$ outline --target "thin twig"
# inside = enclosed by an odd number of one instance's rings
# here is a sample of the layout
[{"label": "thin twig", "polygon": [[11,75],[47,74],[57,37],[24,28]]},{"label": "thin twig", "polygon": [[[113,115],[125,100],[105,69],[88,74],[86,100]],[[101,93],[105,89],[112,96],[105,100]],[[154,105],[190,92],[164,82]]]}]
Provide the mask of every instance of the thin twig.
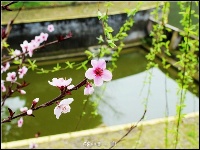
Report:
[{"label": "thin twig", "polygon": [[114,142],[116,143],[112,145],[109,149],[114,148],[112,147],[116,146],[116,144],[123,140],[133,129],[137,127],[138,123],[140,123],[144,118],[147,111],[146,108],[145,110],[142,117],[140,119],[136,124],[131,126],[127,133],[123,136],[116,142]]},{"label": "thin twig", "polygon": [[13,4],[19,2],[17,1],[11,1],[11,2],[5,5],[1,5],[2,10],[12,11],[8,6],[12,5]]}]

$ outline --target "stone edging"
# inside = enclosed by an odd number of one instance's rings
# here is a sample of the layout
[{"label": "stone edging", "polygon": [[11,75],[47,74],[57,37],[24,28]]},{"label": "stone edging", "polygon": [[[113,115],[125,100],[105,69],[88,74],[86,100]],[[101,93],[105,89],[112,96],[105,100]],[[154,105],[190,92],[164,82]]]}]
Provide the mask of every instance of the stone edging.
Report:
[{"label": "stone edging", "polygon": [[[58,141],[58,140],[74,138],[83,136],[87,136],[92,135],[105,133],[109,132],[113,132],[126,129],[128,129],[135,123],[130,123],[128,124],[118,125],[114,126],[104,127],[100,127],[93,129],[79,131],[75,132],[60,134],[50,136],[46,136],[37,138],[33,138],[22,140],[10,142],[5,143],[1,143],[1,147],[2,149],[9,148],[14,148],[28,145],[32,142],[34,141],[35,142],[38,144],[48,142]],[[146,121],[144,121],[138,124],[138,127],[142,125],[144,126],[147,125],[152,125],[165,122],[166,120],[166,118],[160,118],[158,119],[154,119]],[[192,113],[186,114],[184,118],[196,117],[199,116],[199,112],[196,112]],[[168,118],[169,123],[170,122],[175,120],[175,116],[171,116],[169,117]]]}]

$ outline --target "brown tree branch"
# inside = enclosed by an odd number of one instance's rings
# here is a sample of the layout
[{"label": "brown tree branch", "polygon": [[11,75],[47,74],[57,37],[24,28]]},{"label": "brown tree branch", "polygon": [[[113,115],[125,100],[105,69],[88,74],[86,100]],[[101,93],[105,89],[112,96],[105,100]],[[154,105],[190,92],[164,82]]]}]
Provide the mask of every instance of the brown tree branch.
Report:
[{"label": "brown tree branch", "polygon": [[[29,108],[33,111],[37,110],[41,108],[44,108],[53,104],[55,103],[53,102],[55,102],[62,99],[63,98],[67,95],[70,94],[68,93],[74,90],[77,90],[81,87],[86,84],[87,80],[87,78],[84,78],[81,82],[77,84],[74,88],[70,89],[65,88],[65,89],[61,91],[60,95],[53,99],[43,104],[41,104],[41,105],[34,108]],[[4,119],[1,123],[9,122],[14,119],[20,117],[24,116],[28,116],[26,112],[24,112],[20,114],[15,116],[10,116],[6,119]],[[33,116],[35,115],[30,115]]]},{"label": "brown tree branch", "polygon": [[[33,50],[34,51],[38,50],[39,49],[43,48],[50,45],[60,42],[72,37],[72,33],[71,32],[69,33],[65,36],[66,37],[60,38],[57,40],[47,43],[44,44],[40,46]],[[21,54],[11,58],[11,57],[2,61],[2,64],[12,60],[16,58],[17,57],[19,57],[28,53],[29,52],[23,52],[25,53],[21,53]]]}]

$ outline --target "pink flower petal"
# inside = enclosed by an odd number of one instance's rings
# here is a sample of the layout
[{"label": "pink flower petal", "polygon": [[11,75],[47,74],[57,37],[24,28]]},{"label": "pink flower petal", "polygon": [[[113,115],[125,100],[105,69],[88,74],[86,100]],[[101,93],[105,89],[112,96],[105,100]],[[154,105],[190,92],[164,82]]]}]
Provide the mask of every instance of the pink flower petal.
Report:
[{"label": "pink flower petal", "polygon": [[67,105],[71,104],[74,100],[73,98],[69,98],[62,100],[59,104],[59,106],[63,105]]},{"label": "pink flower petal", "polygon": [[85,73],[85,77],[89,79],[94,79],[95,78],[95,74],[93,68],[89,68]]},{"label": "pink flower petal", "polygon": [[57,119],[59,119],[60,116],[62,111],[57,105],[54,110],[54,114],[55,114]]},{"label": "pink flower petal", "polygon": [[96,67],[98,67],[102,69],[105,69],[106,67],[106,63],[104,59],[100,59],[99,58],[98,63]]},{"label": "pink flower petal", "polygon": [[104,70],[103,72],[102,79],[105,81],[110,81],[112,78],[112,73],[108,70]]},{"label": "pink flower petal", "polygon": [[21,117],[18,121],[18,127],[22,127],[23,123],[23,118]]},{"label": "pink flower petal", "polygon": [[93,68],[97,68],[98,67],[102,69],[105,69],[106,67],[106,63],[104,59],[101,59],[97,60],[91,60],[91,66],[92,64]]},{"label": "pink flower petal", "polygon": [[66,88],[70,90],[71,89],[75,87],[73,84],[71,85],[70,85]]},{"label": "pink flower petal", "polygon": [[95,68],[97,66],[98,62],[97,60],[91,60],[91,65]]},{"label": "pink flower petal", "polygon": [[19,109],[21,110],[19,111],[23,112],[27,112],[28,108],[26,107],[24,107]]},{"label": "pink flower petal", "polygon": [[95,77],[94,80],[94,84],[97,86],[101,86],[103,83],[103,79],[100,77]]},{"label": "pink flower petal", "polygon": [[94,92],[94,88],[89,86],[87,87],[85,87],[84,91],[84,95],[90,95]]}]

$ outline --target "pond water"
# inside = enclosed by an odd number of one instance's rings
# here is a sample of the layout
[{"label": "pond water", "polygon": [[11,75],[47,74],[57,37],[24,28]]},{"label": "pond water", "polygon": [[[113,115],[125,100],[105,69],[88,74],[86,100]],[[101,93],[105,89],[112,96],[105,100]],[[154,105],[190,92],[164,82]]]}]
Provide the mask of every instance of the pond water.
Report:
[{"label": "pond water", "polygon": [[[143,92],[141,92],[145,77],[146,72],[145,70],[147,62],[143,52],[141,54],[142,48],[137,51],[125,54],[121,54],[121,56],[117,62],[117,68],[113,73],[113,80],[105,84],[105,91],[101,88],[95,88],[95,93],[90,97],[85,109],[83,103],[88,97],[83,95],[84,87],[72,92],[72,95],[66,97],[75,98],[71,105],[71,112],[66,114],[62,114],[58,120],[53,113],[55,105],[34,111],[35,118],[27,116],[24,117],[24,123],[22,128],[17,127],[17,119],[15,119],[10,123],[2,124],[2,142],[25,139],[34,137],[35,133],[40,132],[42,136],[64,133],[93,128],[102,125],[110,126],[138,121],[144,112],[144,106],[143,101],[147,94],[147,90],[148,84],[143,87]],[[84,70],[68,70],[56,72],[48,74],[37,74],[29,69],[29,74],[25,75],[24,78],[27,82],[30,81],[30,85],[24,88],[28,94],[24,95],[15,95],[6,101],[5,106],[9,107],[18,114],[21,107],[25,106],[30,107],[33,99],[40,98],[39,105],[48,101],[54,98],[59,94],[59,90],[53,86],[49,85],[48,80],[52,80],[53,77],[60,77],[73,78],[72,82],[74,85],[80,82],[84,77]],[[154,67],[151,89],[151,94],[149,98],[149,102],[147,112],[145,119],[150,119],[164,117],[165,109],[165,94],[164,85],[165,75],[158,69]],[[178,98],[176,94],[177,89],[177,85],[175,81],[167,77],[169,115],[175,115],[176,105]],[[199,110],[198,98],[191,93],[187,91],[186,106],[183,112],[187,113]],[[47,65],[42,67],[49,69],[53,67],[53,65]],[[79,120],[84,108],[85,115]],[[3,114],[2,118],[6,117],[9,114]],[[101,95],[102,99],[98,99],[99,94]],[[99,113],[95,116],[95,110]],[[98,103],[97,108],[95,106],[96,102]],[[108,68],[111,63],[107,63]]]}]

